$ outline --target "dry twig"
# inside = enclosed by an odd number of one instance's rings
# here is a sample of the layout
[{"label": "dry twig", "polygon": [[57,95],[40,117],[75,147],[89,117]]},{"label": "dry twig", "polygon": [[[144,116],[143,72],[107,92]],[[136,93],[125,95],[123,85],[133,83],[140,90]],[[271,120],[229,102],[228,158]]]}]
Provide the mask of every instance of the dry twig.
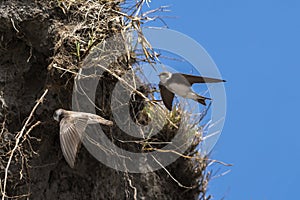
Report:
[{"label": "dry twig", "polygon": [[[36,103],[26,121],[21,130],[16,136],[16,140],[14,148],[10,151],[10,155],[6,166],[5,168],[5,172],[4,179],[3,188],[1,188],[2,198],[2,200],[4,200],[6,196],[7,198],[6,192],[7,180],[9,168],[13,157],[15,152],[19,147],[19,143],[21,138],[23,137],[24,133],[30,122],[30,121],[32,118],[35,111],[39,105],[39,104],[43,102],[43,100],[46,95],[48,91],[48,89],[46,89],[42,95]],[[25,133],[28,134],[28,131]],[[28,129],[31,130],[32,128]],[[34,124],[33,126],[35,126]]]}]

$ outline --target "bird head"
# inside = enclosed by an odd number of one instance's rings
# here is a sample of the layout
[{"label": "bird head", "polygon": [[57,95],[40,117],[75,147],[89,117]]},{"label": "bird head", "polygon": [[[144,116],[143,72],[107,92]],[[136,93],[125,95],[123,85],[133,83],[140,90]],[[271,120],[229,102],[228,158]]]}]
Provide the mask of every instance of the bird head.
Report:
[{"label": "bird head", "polygon": [[163,72],[159,74],[160,81],[163,83],[166,83],[169,78],[170,78],[172,74],[169,72]]},{"label": "bird head", "polygon": [[63,109],[59,109],[55,111],[53,115],[54,120],[59,121],[60,121],[61,116],[63,112]]}]

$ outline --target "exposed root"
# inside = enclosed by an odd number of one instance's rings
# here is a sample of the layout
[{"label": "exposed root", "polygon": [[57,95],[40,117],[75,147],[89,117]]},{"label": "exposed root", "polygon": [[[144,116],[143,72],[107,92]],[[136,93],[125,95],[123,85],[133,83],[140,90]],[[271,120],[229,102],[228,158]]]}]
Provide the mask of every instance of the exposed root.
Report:
[{"label": "exposed root", "polygon": [[[42,103],[48,91],[48,89],[46,89],[42,95],[37,101],[31,112],[28,117],[23,126],[21,130],[15,137],[15,144],[11,151],[9,152],[9,156],[5,169],[5,171],[3,183],[3,187],[1,187],[2,199],[3,200],[5,200],[5,198],[9,198],[6,193],[6,188],[7,186],[9,169],[13,158],[14,158],[15,154],[16,151],[20,151],[20,153],[22,157],[22,167],[24,166],[23,159],[24,158],[20,149],[22,149],[21,144],[22,146],[22,142],[19,141],[24,137],[28,136],[29,132],[35,127],[41,123],[39,122],[37,122],[29,127],[31,121],[35,111],[39,105],[40,104]],[[24,178],[23,177],[23,172],[22,174],[23,169],[23,167],[20,172],[20,179]],[[28,194],[24,195],[27,196]],[[25,130],[28,129],[27,131]]]}]

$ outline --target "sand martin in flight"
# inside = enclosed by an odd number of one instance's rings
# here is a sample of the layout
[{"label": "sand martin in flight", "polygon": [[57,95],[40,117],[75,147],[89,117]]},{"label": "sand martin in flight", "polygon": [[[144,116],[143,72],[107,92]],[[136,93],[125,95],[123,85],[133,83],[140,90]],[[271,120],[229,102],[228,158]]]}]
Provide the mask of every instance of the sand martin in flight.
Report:
[{"label": "sand martin in flight", "polygon": [[59,109],[54,112],[53,118],[60,123],[60,142],[62,151],[65,159],[71,168],[73,168],[75,161],[77,152],[80,146],[81,139],[86,128],[87,124],[96,124],[98,123],[111,126],[113,122],[105,119],[97,115],[89,113],[82,112],[68,111],[63,109]]},{"label": "sand martin in flight", "polygon": [[172,101],[173,103],[174,94],[185,98],[192,99],[204,105],[206,105],[205,99],[206,100],[211,100],[210,98],[204,97],[197,94],[191,88],[192,84],[197,83],[210,83],[225,82],[225,80],[204,77],[178,73],[163,72],[159,74],[159,76],[160,80],[159,85],[161,95],[163,102],[167,109],[171,111],[172,109]]}]

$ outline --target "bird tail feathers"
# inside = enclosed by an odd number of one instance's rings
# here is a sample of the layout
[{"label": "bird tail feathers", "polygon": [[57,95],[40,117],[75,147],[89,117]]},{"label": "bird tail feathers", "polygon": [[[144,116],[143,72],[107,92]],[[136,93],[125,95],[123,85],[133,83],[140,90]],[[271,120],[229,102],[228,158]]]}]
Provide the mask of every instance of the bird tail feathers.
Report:
[{"label": "bird tail feathers", "polygon": [[197,102],[201,103],[202,105],[206,106],[206,104],[205,100],[211,100],[213,99],[209,98],[198,95]]}]

